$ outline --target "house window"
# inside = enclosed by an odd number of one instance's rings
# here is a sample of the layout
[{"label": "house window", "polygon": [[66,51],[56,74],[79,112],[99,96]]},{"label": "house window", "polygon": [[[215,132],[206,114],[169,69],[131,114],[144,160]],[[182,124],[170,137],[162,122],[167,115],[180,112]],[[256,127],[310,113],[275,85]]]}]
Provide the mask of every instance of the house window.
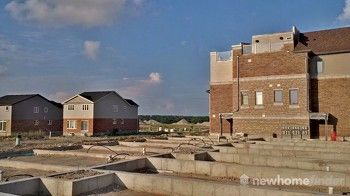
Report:
[{"label": "house window", "polygon": [[76,129],[76,120],[68,120],[67,123],[67,129]]},{"label": "house window", "polygon": [[5,109],[6,112],[9,111],[9,106],[6,106]]},{"label": "house window", "polygon": [[74,105],[68,105],[68,110],[74,110]]},{"label": "house window", "polygon": [[85,104],[81,107],[83,107],[83,110],[89,110],[89,107],[87,106],[90,106]]},{"label": "house window", "polygon": [[241,92],[241,105],[243,106],[247,106],[249,103],[248,92]]},{"label": "house window", "polygon": [[81,131],[88,131],[88,121],[87,120],[83,120],[82,122],[81,120]]},{"label": "house window", "polygon": [[35,126],[38,126],[39,124],[39,120],[35,120],[34,123]]},{"label": "house window", "polygon": [[121,119],[121,123],[119,124],[123,125],[124,123],[124,119]]},{"label": "house window", "polygon": [[118,105],[113,105],[113,112],[118,112]]},{"label": "house window", "polygon": [[48,120],[48,125],[52,125],[52,120]]},{"label": "house window", "polygon": [[261,91],[256,91],[256,94],[255,99],[256,97],[255,104],[258,105],[263,105],[263,92]]},{"label": "house window", "polygon": [[113,123],[111,124],[116,125],[117,123],[117,119],[113,119]]},{"label": "house window", "polygon": [[39,113],[39,107],[34,107],[33,112],[35,113]]},{"label": "house window", "polygon": [[127,109],[127,106],[124,106],[124,110],[126,113]]},{"label": "house window", "polygon": [[323,61],[317,61],[317,73],[323,73],[324,66]]},{"label": "house window", "polygon": [[274,103],[283,103],[283,90],[274,90]]},{"label": "house window", "polygon": [[48,107],[44,107],[44,112],[47,113],[48,113]]},{"label": "house window", "polygon": [[0,121],[0,131],[6,131],[6,126],[7,122],[5,121]]},{"label": "house window", "polygon": [[290,105],[297,105],[298,103],[298,89],[290,89],[289,91]]}]

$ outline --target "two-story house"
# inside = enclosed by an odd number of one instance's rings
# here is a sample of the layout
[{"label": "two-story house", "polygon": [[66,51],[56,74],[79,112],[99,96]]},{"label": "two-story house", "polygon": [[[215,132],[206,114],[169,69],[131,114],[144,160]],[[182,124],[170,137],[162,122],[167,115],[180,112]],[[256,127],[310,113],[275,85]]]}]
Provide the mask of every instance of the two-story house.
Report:
[{"label": "two-story house", "polygon": [[121,133],[134,133],[138,132],[139,125],[138,124],[138,105],[133,101],[129,99],[125,99],[114,91],[98,91],[96,92],[85,92],[74,96],[63,103],[64,107],[63,116],[63,133],[66,135],[100,135],[112,133],[118,134]]},{"label": "two-story house", "polygon": [[42,96],[38,94],[34,94],[32,95],[7,95],[0,98],[0,136],[8,136],[18,134],[25,134],[31,132],[36,132],[41,131],[47,133],[52,132],[52,134],[62,134],[62,105],[58,103],[49,100]]},{"label": "two-story house", "polygon": [[348,103],[350,99],[350,41],[350,27],[301,33],[294,26],[292,31],[252,36],[251,43],[242,43],[232,46],[232,50],[225,52],[211,52],[210,75],[210,128],[212,134],[231,135],[238,132],[266,136],[316,138],[327,135],[332,131],[336,131],[339,136],[350,136],[350,107]]}]

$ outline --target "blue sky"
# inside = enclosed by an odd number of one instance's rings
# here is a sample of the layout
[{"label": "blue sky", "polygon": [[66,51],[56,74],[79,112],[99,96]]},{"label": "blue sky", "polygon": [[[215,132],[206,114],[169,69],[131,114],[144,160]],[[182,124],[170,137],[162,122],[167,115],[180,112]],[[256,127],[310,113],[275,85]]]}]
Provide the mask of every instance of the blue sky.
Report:
[{"label": "blue sky", "polygon": [[0,95],[24,93],[39,93],[51,99],[61,101],[83,91],[106,90],[115,90],[123,96],[133,99],[140,104],[140,114],[163,114],[208,115],[208,96],[205,92],[209,85],[209,52],[229,50],[231,45],[241,42],[250,42],[251,35],[290,30],[293,25],[297,26],[302,32],[346,26],[350,24],[350,0],[277,0],[270,1],[254,0],[99,0],[30,0],[24,1],[14,0],[0,1],[0,90]]}]

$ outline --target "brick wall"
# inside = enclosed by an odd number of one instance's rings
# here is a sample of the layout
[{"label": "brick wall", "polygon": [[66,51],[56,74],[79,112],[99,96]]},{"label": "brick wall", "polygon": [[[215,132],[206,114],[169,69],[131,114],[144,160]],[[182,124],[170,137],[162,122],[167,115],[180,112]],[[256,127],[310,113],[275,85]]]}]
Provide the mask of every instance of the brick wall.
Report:
[{"label": "brick wall", "polygon": [[[84,135],[84,134],[81,130],[81,122],[87,120],[88,120],[88,132],[86,134],[90,136],[93,135],[93,128],[94,124],[93,119],[64,119],[63,122],[63,134],[66,135],[71,135],[69,134],[74,133],[76,135]],[[69,129],[67,128],[68,122],[68,120],[76,120],[77,125],[76,129]]]},{"label": "brick wall", "polygon": [[35,125],[34,120],[12,120],[11,129],[11,134],[14,135],[18,134],[19,133],[26,133],[42,131],[47,133],[48,135],[50,131],[54,134],[57,135],[62,135],[62,120],[52,120],[52,125],[48,125],[48,120],[39,120],[39,124],[37,125]]},{"label": "brick wall", "polygon": [[138,121],[138,119],[116,119],[114,124],[113,121],[115,120],[111,119],[94,119],[94,135],[108,134],[114,130],[117,130],[116,134],[117,133],[125,133],[129,132],[131,133],[138,132],[139,128]]},{"label": "brick wall", "polygon": [[[330,114],[329,121],[328,123],[332,126],[327,127],[328,131],[333,129],[337,131],[337,136],[350,136],[350,106],[349,102],[350,98],[350,78],[334,78],[332,79],[311,79],[311,99],[312,103],[311,107],[313,112],[326,112]],[[315,131],[319,133],[320,136],[324,136],[324,122],[320,121],[313,121],[312,123]]]}]

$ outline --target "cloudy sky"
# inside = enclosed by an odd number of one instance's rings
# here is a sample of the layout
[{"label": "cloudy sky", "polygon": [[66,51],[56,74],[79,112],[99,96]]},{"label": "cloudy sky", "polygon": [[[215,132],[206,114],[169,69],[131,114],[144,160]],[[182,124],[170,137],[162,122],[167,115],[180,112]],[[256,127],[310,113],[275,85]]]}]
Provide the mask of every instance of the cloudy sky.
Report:
[{"label": "cloudy sky", "polygon": [[309,31],[346,26],[350,24],[350,0],[275,0],[270,2],[258,0],[76,0],[1,0],[0,5],[0,73],[0,95],[24,93],[39,93],[51,99],[61,101],[83,91],[106,90],[115,90],[123,96],[133,99],[140,104],[140,114],[161,114],[208,115],[208,96],[204,91],[208,89],[209,71],[209,52],[229,50],[231,45],[240,42],[250,42],[251,35],[290,30],[293,24],[303,31]]}]

